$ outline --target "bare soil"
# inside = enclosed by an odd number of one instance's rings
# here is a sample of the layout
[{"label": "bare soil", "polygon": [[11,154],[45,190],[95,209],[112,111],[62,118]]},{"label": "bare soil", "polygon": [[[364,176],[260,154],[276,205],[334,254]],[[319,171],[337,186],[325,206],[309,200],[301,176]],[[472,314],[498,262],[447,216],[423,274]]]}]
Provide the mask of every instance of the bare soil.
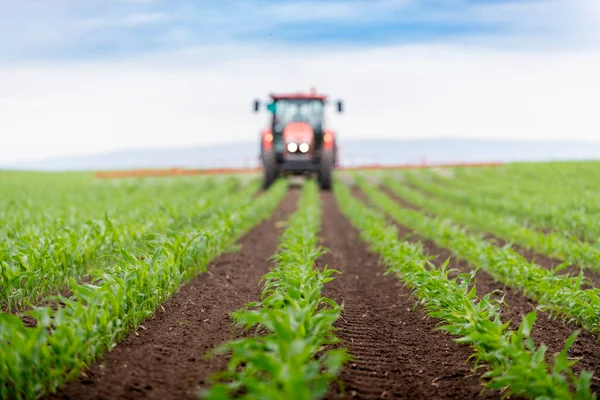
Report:
[{"label": "bare soil", "polygon": [[[501,398],[498,393],[488,392],[481,394],[480,374],[473,372],[472,364],[467,361],[473,351],[467,346],[456,344],[450,336],[439,331],[433,331],[439,321],[428,318],[419,308],[413,310],[415,300],[409,298],[410,292],[399,279],[391,275],[384,276],[385,268],[378,263],[379,256],[369,251],[356,230],[341,214],[332,193],[322,193],[323,213],[322,244],[330,250],[318,263],[341,271],[325,288],[325,295],[344,305],[342,316],[337,324],[337,334],[355,359],[344,367],[341,376],[345,389],[344,398],[372,399],[381,398],[408,398],[415,399],[452,398],[456,399]],[[331,389],[328,398],[333,399],[341,398],[335,387]]]},{"label": "bare soil", "polygon": [[56,394],[47,397],[55,399],[197,399],[197,389],[206,385],[208,376],[225,368],[228,360],[224,355],[208,360],[204,359],[205,354],[223,342],[244,334],[234,328],[229,313],[240,308],[249,302],[258,300],[262,287],[258,282],[273,264],[268,259],[275,252],[281,228],[277,222],[287,219],[296,208],[299,191],[291,189],[272,217],[252,230],[238,242],[242,247],[238,252],[223,254],[210,264],[207,273],[201,274],[184,286],[153,317],[142,324],[144,328],[130,334],[79,378],[69,384]]},{"label": "bare soil", "polygon": [[[560,352],[569,336],[576,330],[580,330],[577,340],[569,351],[569,356],[579,360],[574,369],[577,372],[585,369],[594,373],[592,381],[592,388],[595,393],[600,393],[600,343],[595,335],[583,329],[575,323],[568,323],[559,318],[551,319],[548,313],[537,311],[537,319],[532,331],[532,336],[537,346],[544,344],[548,346],[547,356]],[[480,269],[476,275],[476,290],[479,297],[496,290],[502,291],[493,298],[500,298],[503,294],[505,303],[500,310],[503,321],[511,321],[511,329],[517,329],[524,315],[534,310],[537,305],[522,294],[519,290],[505,285],[501,282],[497,281],[488,273]],[[463,272],[468,272],[474,269],[465,262],[454,257],[449,249],[441,248],[434,242],[420,237],[408,228],[398,225],[399,231],[399,236],[411,241],[421,241],[426,255],[436,257],[433,263],[438,265],[449,259],[449,266]],[[535,256],[537,260],[542,259],[547,263],[551,262],[547,257],[534,253],[525,253],[524,257]],[[408,203],[388,192],[387,193],[402,205]]]},{"label": "bare soil", "polygon": [[[322,192],[321,197],[323,207],[322,244],[331,250],[317,262],[342,271],[325,288],[325,294],[344,306],[342,317],[336,324],[340,345],[348,348],[354,359],[344,367],[340,377],[345,387],[343,397],[334,386],[328,394],[327,399],[350,398],[364,399],[387,398],[433,399],[443,398],[464,399],[501,399],[500,393],[482,390],[481,370],[475,371],[468,358],[472,355],[471,347],[454,343],[454,337],[433,329],[441,322],[427,317],[397,277],[384,274],[386,268],[379,264],[379,256],[369,251],[356,230],[341,213],[332,193]],[[80,377],[48,399],[197,399],[197,390],[206,386],[210,375],[227,367],[227,356],[204,360],[206,353],[225,341],[245,334],[234,328],[229,313],[258,298],[262,288],[258,281],[273,264],[268,260],[275,251],[282,228],[277,222],[287,219],[297,206],[298,190],[292,188],[273,216],[240,239],[241,251],[222,255],[209,265],[209,272],[200,275],[185,285],[151,318],[137,332],[133,332]],[[507,306],[502,309],[503,316],[517,326],[522,316],[535,306],[518,292],[493,280],[489,274],[479,270],[477,277],[477,290],[480,295],[496,289],[505,290]],[[537,342],[549,345],[549,355],[559,351],[562,345],[576,326],[547,318],[546,314],[540,314],[532,334]],[[569,355],[581,358],[579,365],[600,375],[600,347],[594,336],[583,331]],[[422,240],[427,255],[436,256],[434,262],[437,266],[450,257],[451,265],[463,271],[471,270],[470,266],[455,259],[448,250],[413,235],[407,240]],[[414,233],[400,226],[400,236]],[[599,379],[594,377],[594,389],[600,393]]]}]

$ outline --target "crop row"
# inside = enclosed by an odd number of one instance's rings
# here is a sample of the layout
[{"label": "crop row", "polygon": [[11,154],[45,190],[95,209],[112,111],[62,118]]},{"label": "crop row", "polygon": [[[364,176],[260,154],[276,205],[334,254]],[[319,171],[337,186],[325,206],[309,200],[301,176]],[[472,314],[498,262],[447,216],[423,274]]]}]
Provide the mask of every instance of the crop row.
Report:
[{"label": "crop row", "polygon": [[280,181],[266,193],[254,198],[243,193],[227,196],[212,206],[200,225],[192,223],[179,227],[179,231],[155,235],[144,252],[134,253],[123,250],[116,261],[105,269],[92,271],[90,284],[78,284],[71,278],[72,297],[56,296],[57,307],[36,307],[24,313],[35,319],[35,327],[26,326],[20,317],[9,314],[0,314],[0,398],[36,398],[54,390],[67,380],[72,379],[105,351],[111,349],[128,332],[154,313],[158,306],[173,294],[183,282],[206,270],[206,265],[218,255],[227,250],[245,233],[272,213],[287,192],[287,186]]},{"label": "crop row", "polygon": [[[549,180],[551,174],[540,166],[529,166],[532,170],[528,168],[517,168],[513,165],[507,165],[500,168],[477,171],[471,170],[456,171],[450,176],[440,176],[433,171],[424,171],[423,176],[430,176],[440,180],[447,184],[457,188],[470,189],[479,195],[487,194],[492,195],[501,194],[508,198],[516,198],[520,197],[538,199],[544,196],[551,196],[553,205],[566,205],[573,193],[563,192],[565,181],[557,191],[556,184],[553,180]],[[584,192],[583,183],[577,184],[577,189]],[[537,179],[527,176],[528,173],[536,173]],[[505,191],[510,184],[511,190]],[[569,180],[570,185],[574,183]],[[575,188],[571,187],[571,191]]]},{"label": "crop row", "polygon": [[[45,295],[58,293],[67,288],[71,277],[78,281],[92,269],[102,269],[111,263],[124,250],[134,254],[147,252],[149,244],[161,235],[173,233],[190,224],[199,224],[210,215],[210,209],[220,202],[223,197],[240,189],[239,179],[232,178],[217,186],[204,183],[200,185],[203,195],[198,198],[190,197],[194,193],[188,188],[187,197],[178,192],[174,197],[165,196],[168,201],[150,201],[146,199],[144,204],[133,202],[128,206],[129,212],[120,213],[112,217],[106,215],[98,219],[85,220],[78,224],[55,226],[51,224],[46,229],[35,227],[35,233],[25,227],[13,227],[11,235],[6,235],[0,243],[0,300],[4,309],[9,310],[38,302]],[[252,196],[260,187],[257,180],[242,189],[241,195]],[[177,204],[181,198],[187,199],[187,203]]]},{"label": "crop row", "polygon": [[600,249],[598,245],[582,241],[575,238],[568,238],[561,234],[551,232],[545,233],[527,228],[522,225],[520,219],[500,213],[488,210],[484,207],[464,205],[451,202],[445,199],[450,195],[443,188],[423,182],[414,182],[418,187],[436,197],[426,196],[389,177],[384,177],[383,181],[385,185],[398,195],[409,202],[437,215],[450,218],[475,229],[493,234],[509,241],[574,265],[600,271]]},{"label": "crop row", "polygon": [[234,314],[235,324],[248,330],[255,329],[255,335],[228,342],[216,349],[215,353],[231,353],[231,359],[227,369],[214,377],[216,383],[202,395],[210,399],[227,399],[243,392],[245,398],[305,400],[323,397],[348,357],[345,349],[325,349],[340,340],[333,334],[333,325],[340,315],[341,307],[331,299],[322,296],[323,285],[332,280],[331,275],[337,271],[325,267],[321,270],[315,266],[315,262],[326,250],[317,244],[321,217],[318,186],[314,181],[306,181],[297,210],[292,216],[282,236],[274,259],[277,265],[262,278],[264,286],[260,301],[251,303]]},{"label": "crop row", "polygon": [[206,192],[219,186],[225,180],[234,178],[240,182],[242,177],[203,177],[156,180],[148,180],[138,179],[134,180],[100,181],[91,179],[86,175],[61,174],[25,175],[14,173],[2,178],[2,196],[0,200],[0,232],[7,234],[26,232],[34,234],[42,230],[65,227],[74,228],[89,220],[102,219],[106,214],[113,216],[123,213],[131,214],[159,204],[178,206],[200,197]]},{"label": "crop row", "polygon": [[[474,183],[466,181],[464,186],[460,186],[448,179],[438,177],[434,178],[439,184],[434,184],[425,179],[420,179],[411,174],[406,174],[403,179],[429,193],[442,196],[447,200],[457,203],[501,213],[510,216],[518,217],[522,224],[539,229],[556,231],[555,235],[563,237],[563,240],[570,240],[572,236],[575,242],[580,238],[586,241],[596,241],[600,236],[600,213],[589,211],[579,206],[561,205],[557,200],[551,201],[546,197],[532,196],[521,193],[510,196],[510,191],[514,189],[514,182],[494,181],[494,192],[483,191]],[[534,190],[540,187],[533,185]],[[576,190],[580,195],[582,190]]]},{"label": "crop row", "polygon": [[[436,180],[444,183],[449,189],[454,188],[468,191],[474,197],[491,200],[491,205],[505,207],[508,211],[516,213],[525,218],[537,223],[543,223],[549,227],[556,226],[555,229],[591,240],[598,239],[598,231],[591,219],[597,222],[600,217],[600,200],[597,196],[595,178],[600,170],[600,166],[596,163],[585,169],[585,163],[581,163],[578,167],[569,172],[565,166],[526,165],[522,166],[514,165],[487,171],[457,173],[453,179],[445,179],[436,174]],[[498,205],[494,201],[497,197],[514,204],[511,208],[508,204]],[[518,171],[531,174],[527,179],[519,178]],[[522,203],[525,210],[516,206]]]},{"label": "crop row", "polygon": [[479,235],[468,232],[448,219],[427,216],[421,212],[402,207],[395,201],[359,176],[356,181],[360,188],[364,191],[371,201],[402,225],[415,231],[420,235],[434,241],[440,246],[448,249],[456,256],[466,260],[472,265],[482,268],[496,279],[522,291],[525,295],[538,303],[542,308],[576,321],[591,332],[600,332],[600,289],[581,289],[583,274],[576,277],[561,275],[557,275],[556,271],[549,270],[528,262],[518,253],[508,247],[500,248],[485,240]]},{"label": "crop row", "polygon": [[599,210],[599,203],[594,194],[595,186],[594,182],[600,168],[600,162],[575,162],[573,163],[518,163],[508,164],[498,168],[464,169],[457,169],[454,174],[458,184],[474,184],[470,187],[477,191],[498,192],[496,182],[505,187],[512,185],[512,191],[501,193],[510,196],[513,192],[542,199],[550,199],[552,204],[568,205],[577,208],[584,208],[588,211]]},{"label": "crop row", "polygon": [[[508,329],[508,324],[501,321],[499,309],[500,301],[491,299],[489,293],[480,299],[476,296],[474,287],[470,289],[473,274],[461,274],[450,280],[446,265],[436,269],[424,255],[421,244],[399,240],[396,226],[386,224],[384,215],[368,208],[366,204],[353,197],[345,185],[338,183],[334,189],[343,213],[360,231],[361,237],[370,244],[373,250],[381,255],[384,262],[389,268],[388,273],[396,273],[413,292],[430,316],[443,321],[442,329],[457,337],[457,342],[472,345],[476,361],[487,366],[487,372],[482,376],[487,379],[486,386],[490,389],[502,390],[507,395],[522,395],[529,398],[578,399],[594,399],[590,389],[591,373],[583,371],[578,377],[572,371],[573,361],[567,360],[567,353],[576,338],[576,332],[571,336],[560,353],[551,358],[553,364],[548,364],[544,359],[547,348],[543,345],[537,348],[530,336],[532,326],[536,317],[535,311],[525,315],[517,332]],[[369,194],[377,193],[375,188],[363,186]],[[575,386],[575,394],[570,388]]]}]

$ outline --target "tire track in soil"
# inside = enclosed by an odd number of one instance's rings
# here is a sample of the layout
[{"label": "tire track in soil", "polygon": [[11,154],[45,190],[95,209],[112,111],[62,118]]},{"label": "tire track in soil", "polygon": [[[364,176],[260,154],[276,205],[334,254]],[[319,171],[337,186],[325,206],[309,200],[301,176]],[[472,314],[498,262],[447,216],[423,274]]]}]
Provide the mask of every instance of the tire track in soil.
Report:
[{"label": "tire track in soil", "polygon": [[[549,256],[524,247],[517,244],[512,244],[512,248],[527,260],[547,269],[552,269],[564,262]],[[378,188],[401,204],[405,207],[421,212],[434,217],[435,213],[430,212],[408,202],[398,196],[385,186],[382,185]],[[485,239],[490,241],[501,248],[509,242],[506,240],[490,233],[479,230],[459,224],[470,232],[478,232],[483,234]],[[584,284],[582,288],[600,288],[600,272],[584,268],[584,277],[588,278],[592,283],[592,285]],[[558,273],[559,275],[568,273],[574,276],[579,275],[580,271],[580,267],[575,265],[569,265]],[[434,198],[436,197],[412,185],[406,183],[406,186],[428,198]],[[536,228],[545,234],[556,233],[551,230],[546,230],[539,228]]]},{"label": "tire track in soil", "polygon": [[196,390],[204,385],[210,375],[226,368],[228,357],[220,356],[210,360],[203,360],[204,355],[218,345],[243,333],[235,328],[228,314],[238,309],[248,302],[258,300],[262,289],[259,281],[272,265],[268,259],[275,251],[282,228],[278,227],[277,223],[288,218],[296,208],[299,191],[292,188],[271,217],[254,228],[237,242],[243,246],[238,252],[219,255],[208,267],[208,273],[201,274],[185,285],[170,299],[163,304],[164,311],[158,310],[155,316],[141,324],[147,329],[138,329],[139,336],[132,332],[110,352],[92,366],[85,375],[70,383],[56,394],[47,397],[53,399],[197,399]]},{"label": "tire track in soil", "polygon": [[[385,268],[379,265],[379,255],[369,252],[354,226],[341,214],[333,193],[322,193],[323,221],[321,234],[322,244],[330,250],[318,262],[319,266],[327,265],[343,272],[335,275],[335,279],[325,285],[324,294],[345,305],[342,316],[336,324],[338,337],[342,339],[341,346],[347,346],[354,359],[343,368],[340,377],[345,387],[345,398],[370,399],[404,397],[414,399],[449,398],[460,399],[501,398],[500,394],[487,391],[481,396],[480,374],[472,372],[472,364],[466,361],[473,351],[467,346],[456,344],[449,335],[433,330],[439,321],[427,318],[420,308],[413,312],[414,299],[409,299],[410,292],[397,277],[389,275],[384,277]],[[340,398],[335,383],[327,398],[335,399]]]},{"label": "tire track in soil", "polygon": [[[595,393],[600,394],[600,343],[595,335],[574,323],[568,323],[560,318],[550,319],[549,314],[538,310],[536,321],[532,330],[532,336],[537,346],[544,344],[548,346],[547,355],[552,355],[560,352],[569,336],[576,330],[581,330],[569,353],[569,357],[580,359],[573,369],[577,374],[583,369],[593,372],[592,389]],[[507,286],[501,282],[496,280],[488,273],[480,269],[476,275],[476,291],[479,297],[496,290],[503,292],[491,297],[498,298],[504,295],[505,304],[501,307],[501,315],[504,322],[510,320],[511,329],[517,330],[523,316],[534,310],[537,304],[522,294],[520,290]],[[439,247],[434,241],[420,237],[417,233],[394,222],[398,229],[400,237],[411,242],[421,241],[425,255],[437,257],[431,261],[437,266],[449,259],[449,267],[457,269],[461,272],[468,272],[474,269],[466,261],[457,259],[449,249]],[[410,205],[389,191],[383,191],[398,202],[401,206]],[[368,202],[368,198],[356,187],[352,194]]]}]

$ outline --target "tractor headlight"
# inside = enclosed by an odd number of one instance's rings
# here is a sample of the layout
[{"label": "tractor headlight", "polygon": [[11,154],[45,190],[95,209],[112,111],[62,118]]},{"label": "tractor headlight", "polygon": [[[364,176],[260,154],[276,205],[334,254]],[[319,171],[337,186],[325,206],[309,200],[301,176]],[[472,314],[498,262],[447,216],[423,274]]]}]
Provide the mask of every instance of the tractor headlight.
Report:
[{"label": "tractor headlight", "polygon": [[293,153],[297,151],[298,149],[298,145],[296,143],[292,142],[287,144],[287,150],[291,153]]},{"label": "tractor headlight", "polygon": [[310,147],[308,143],[301,143],[299,147],[300,152],[305,153],[307,153],[309,151]]}]

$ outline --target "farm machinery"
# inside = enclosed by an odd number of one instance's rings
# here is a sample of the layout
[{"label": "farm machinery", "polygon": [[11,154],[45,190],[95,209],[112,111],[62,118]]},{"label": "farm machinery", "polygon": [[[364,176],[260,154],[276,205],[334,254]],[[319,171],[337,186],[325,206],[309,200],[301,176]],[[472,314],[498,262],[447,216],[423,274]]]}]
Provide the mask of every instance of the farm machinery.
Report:
[{"label": "farm machinery", "polygon": [[[319,94],[313,89],[307,93],[270,94],[270,101],[265,107],[271,114],[269,126],[261,132],[260,157],[263,171],[264,187],[268,188],[279,176],[298,175],[312,176],[317,175],[322,190],[330,190],[332,185],[332,173],[338,162],[338,146],[335,132],[326,126],[325,115],[325,109],[329,102],[326,95]],[[254,100],[254,111],[259,112],[261,108],[261,100]],[[336,103],[338,113],[343,113],[343,103],[339,99]]]}]

